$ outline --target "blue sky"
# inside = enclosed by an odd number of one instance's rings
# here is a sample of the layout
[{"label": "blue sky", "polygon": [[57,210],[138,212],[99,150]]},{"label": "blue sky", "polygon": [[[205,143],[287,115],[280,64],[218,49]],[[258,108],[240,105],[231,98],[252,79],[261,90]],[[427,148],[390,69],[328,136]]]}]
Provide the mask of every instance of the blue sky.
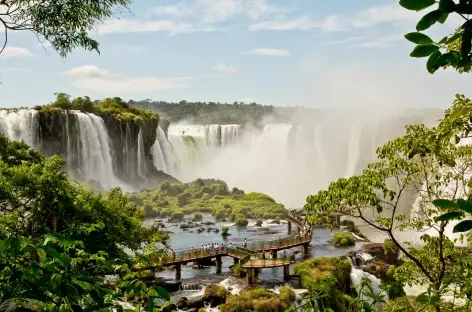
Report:
[{"label": "blue sky", "polygon": [[[403,10],[395,0],[196,0],[168,1],[134,0],[131,10],[118,13],[117,18],[100,25],[95,35],[101,43],[101,55],[77,49],[64,60],[45,44],[44,48],[31,33],[10,33],[8,49],[0,57],[0,107],[31,106],[51,102],[54,92],[65,92],[74,96],[87,95],[95,99],[110,96],[120,96],[127,99],[225,101],[255,101],[262,104],[327,108],[336,107],[448,107],[457,92],[470,95],[471,76],[442,71],[432,76],[426,72],[424,59],[410,59],[409,54],[413,47],[402,35],[411,31],[422,14]],[[447,25],[431,30],[435,38],[448,33],[459,20],[451,18]]]}]

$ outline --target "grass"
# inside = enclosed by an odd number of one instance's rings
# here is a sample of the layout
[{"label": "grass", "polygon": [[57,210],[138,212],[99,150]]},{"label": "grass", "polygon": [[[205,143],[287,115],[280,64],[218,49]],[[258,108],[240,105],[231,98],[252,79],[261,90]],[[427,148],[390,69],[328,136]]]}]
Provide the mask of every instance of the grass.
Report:
[{"label": "grass", "polygon": [[279,296],[263,288],[258,287],[248,290],[244,290],[238,295],[229,295],[226,299],[226,303],[220,306],[219,308],[221,312],[245,311],[266,312],[283,312],[287,310],[295,300],[295,293],[288,287],[282,287]]},{"label": "grass", "polygon": [[355,244],[355,239],[354,237],[351,233],[339,232],[334,235],[333,243],[335,247],[341,247],[354,246]]}]

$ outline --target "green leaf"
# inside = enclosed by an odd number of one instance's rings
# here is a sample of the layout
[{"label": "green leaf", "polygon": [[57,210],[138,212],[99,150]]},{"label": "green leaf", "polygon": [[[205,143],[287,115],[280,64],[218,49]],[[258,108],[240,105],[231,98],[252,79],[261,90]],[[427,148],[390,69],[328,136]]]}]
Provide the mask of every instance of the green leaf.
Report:
[{"label": "green leaf", "polygon": [[410,56],[413,57],[419,58],[428,56],[439,50],[439,47],[435,45],[430,44],[428,45],[417,45],[411,53]]},{"label": "green leaf", "polygon": [[156,287],[153,287],[157,292],[159,295],[159,297],[165,300],[170,301],[170,296],[168,292],[163,287],[159,286],[154,286]]},{"label": "green leaf", "polygon": [[435,10],[425,15],[418,23],[416,27],[417,31],[423,31],[429,28],[437,22],[443,17],[444,13],[443,11],[439,10]]},{"label": "green leaf", "polygon": [[92,287],[90,283],[76,279],[75,278],[72,282],[80,287],[85,290],[90,290]]},{"label": "green leaf", "polygon": [[461,49],[460,54],[461,52],[461,57],[464,58],[468,57],[472,47],[472,31],[466,28],[462,34],[462,42]]},{"label": "green leaf", "polygon": [[405,38],[411,42],[418,44],[428,44],[433,43],[433,40],[428,36],[419,32],[412,32],[405,35]]},{"label": "green leaf", "polygon": [[442,53],[439,51],[435,51],[429,58],[427,64],[427,68],[428,72],[432,74],[440,67],[437,63],[438,59],[442,56]]},{"label": "green leaf", "polygon": [[456,5],[453,0],[440,0],[439,3],[439,9],[446,13],[451,13],[455,11],[456,7]]},{"label": "green leaf", "polygon": [[400,5],[405,8],[409,10],[419,11],[429,7],[435,3],[435,0],[400,0]]},{"label": "green leaf", "polygon": [[454,42],[460,38],[462,37],[462,32],[458,32],[456,33],[452,36],[444,43],[449,44],[450,44]]},{"label": "green leaf", "polygon": [[422,304],[430,303],[429,302],[429,295],[426,291],[425,293],[423,293],[416,297],[416,301]]},{"label": "green leaf", "polygon": [[459,218],[464,217],[464,215],[462,212],[452,211],[453,212],[448,212],[436,218],[436,221],[448,221]]},{"label": "green leaf", "polygon": [[449,15],[449,13],[444,13],[444,11],[442,15],[438,20],[438,22],[442,24],[444,24],[446,21]]},{"label": "green leaf", "polygon": [[472,229],[472,220],[466,220],[457,224],[453,229],[453,233],[459,233],[466,232]]},{"label": "green leaf", "polygon": [[469,201],[462,199],[458,199],[457,202],[457,204],[461,210],[472,214],[472,205]]},{"label": "green leaf", "polygon": [[455,202],[445,199],[437,199],[432,202],[436,207],[444,209],[454,209],[458,208],[458,206]]},{"label": "green leaf", "polygon": [[38,247],[37,252],[40,262],[45,262],[46,258],[46,253],[43,249],[39,248]]}]

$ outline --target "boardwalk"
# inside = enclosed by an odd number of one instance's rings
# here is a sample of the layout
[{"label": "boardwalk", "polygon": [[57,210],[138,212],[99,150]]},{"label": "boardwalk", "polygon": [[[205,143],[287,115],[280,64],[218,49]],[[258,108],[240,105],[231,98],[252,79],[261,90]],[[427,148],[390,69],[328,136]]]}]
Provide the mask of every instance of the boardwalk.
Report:
[{"label": "boardwalk", "polygon": [[[288,280],[289,265],[295,263],[295,255],[282,258],[278,258],[278,251],[295,247],[302,246],[305,254],[308,252],[308,246],[312,239],[312,233],[304,235],[298,234],[279,238],[274,240],[258,242],[250,242],[246,248],[237,246],[232,247],[216,248],[208,250],[196,249],[192,252],[189,250],[176,252],[170,257],[163,259],[154,260],[162,266],[174,266],[176,271],[175,280],[181,280],[181,266],[190,263],[198,263],[202,261],[215,258],[217,266],[217,273],[221,273],[222,257],[225,256],[232,257],[235,264],[239,263],[241,267],[245,269],[248,282],[251,283],[254,277],[258,276],[258,270],[264,268],[284,267],[284,278]],[[298,228],[298,233],[302,233],[302,221],[288,213],[283,216],[289,223],[288,229],[290,234],[291,228],[293,222]],[[262,251],[272,254],[273,259],[260,259],[260,255]],[[139,270],[152,269],[151,267],[137,269]]]}]

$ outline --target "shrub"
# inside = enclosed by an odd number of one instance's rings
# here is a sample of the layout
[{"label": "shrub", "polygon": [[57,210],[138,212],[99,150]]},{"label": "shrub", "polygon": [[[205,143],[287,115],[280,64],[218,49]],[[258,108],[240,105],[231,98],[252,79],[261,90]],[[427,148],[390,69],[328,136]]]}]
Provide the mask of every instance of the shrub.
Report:
[{"label": "shrub", "polygon": [[199,307],[198,312],[207,312],[205,308],[200,308]]},{"label": "shrub", "polygon": [[219,307],[221,312],[245,311],[266,312],[281,312],[286,311],[290,304],[281,299],[281,296],[278,296],[271,292],[263,288],[256,288],[249,290],[244,290],[237,296],[230,295],[227,299],[225,304]]},{"label": "shrub", "polygon": [[180,193],[177,197],[177,199],[179,207],[183,207],[188,204],[188,201],[191,196],[191,194],[187,192],[182,192],[184,193]]},{"label": "shrub", "polygon": [[262,227],[262,222],[263,224],[262,220],[257,220],[256,222],[256,226],[260,227],[261,225]]},{"label": "shrub", "polygon": [[276,224],[280,224],[281,223],[281,219],[278,215],[275,220]]},{"label": "shrub", "polygon": [[176,212],[173,212],[171,217],[173,221],[174,220],[179,221],[183,220],[184,216],[183,212],[179,211],[174,211]]},{"label": "shrub", "polygon": [[204,186],[201,188],[201,192],[204,193],[208,194],[212,194],[211,188],[208,186]]},{"label": "shrub", "polygon": [[223,227],[221,233],[222,236],[226,236],[229,235],[229,228],[227,227]]},{"label": "shrub", "polygon": [[246,275],[246,271],[242,268],[241,267],[239,263],[236,264],[232,266],[231,272],[233,277],[244,277]]},{"label": "shrub", "polygon": [[214,285],[209,285],[209,286],[205,288],[204,294],[204,298],[214,297],[225,298],[229,294],[227,290],[222,286],[212,284]]},{"label": "shrub", "polygon": [[334,235],[334,237],[333,242],[334,246],[338,247],[353,246],[355,245],[355,240],[354,236],[350,233],[339,232]]},{"label": "shrub", "polygon": [[244,217],[245,216],[241,214],[239,215],[238,215],[235,221],[237,226],[242,227],[247,226],[248,224],[248,220]]},{"label": "shrub", "polygon": [[194,217],[193,218],[194,221],[200,221],[204,218],[203,217],[201,213],[195,213]]},{"label": "shrub", "polygon": [[294,302],[296,298],[296,294],[295,293],[290,287],[284,286],[280,288],[280,292],[279,296],[282,301],[288,304],[292,303]]},{"label": "shrub", "polygon": [[215,216],[216,221],[220,221],[225,219],[226,215],[225,211],[220,209],[216,211]]}]

